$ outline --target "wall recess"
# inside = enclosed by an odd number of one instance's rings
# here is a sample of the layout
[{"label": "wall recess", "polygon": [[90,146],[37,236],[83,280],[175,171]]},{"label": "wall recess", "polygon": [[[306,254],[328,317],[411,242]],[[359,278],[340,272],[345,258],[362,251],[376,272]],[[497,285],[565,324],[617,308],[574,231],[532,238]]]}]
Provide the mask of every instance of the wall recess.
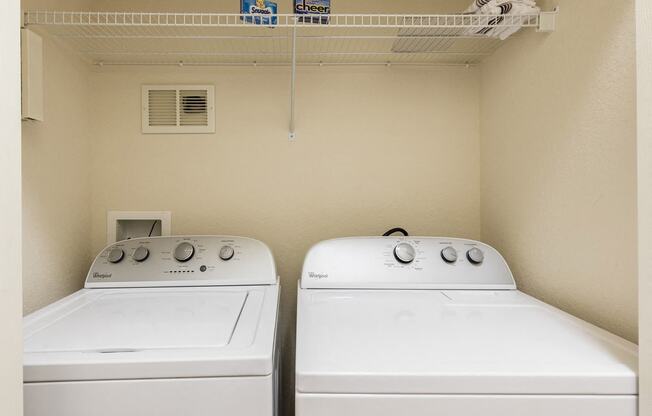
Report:
[{"label": "wall recess", "polygon": [[108,211],[107,216],[107,244],[111,244],[115,242],[134,238],[152,236],[169,236],[171,233],[171,212],[167,211]]}]

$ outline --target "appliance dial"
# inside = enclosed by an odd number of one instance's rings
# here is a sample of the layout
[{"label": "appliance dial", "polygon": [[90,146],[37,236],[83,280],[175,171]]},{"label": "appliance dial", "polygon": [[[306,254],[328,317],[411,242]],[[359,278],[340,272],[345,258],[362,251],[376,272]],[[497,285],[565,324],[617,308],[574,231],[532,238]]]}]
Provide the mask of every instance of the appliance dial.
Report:
[{"label": "appliance dial", "polygon": [[483,251],[478,248],[473,248],[469,249],[466,254],[467,259],[472,263],[478,265],[484,262],[484,255]]},{"label": "appliance dial", "polygon": [[223,261],[227,261],[234,257],[234,251],[233,247],[226,245],[221,248],[219,252],[219,256]]},{"label": "appliance dial", "polygon": [[414,247],[407,243],[400,243],[394,247],[394,255],[397,261],[404,264],[408,264],[412,262],[415,258],[416,254]]},{"label": "appliance dial", "polygon": [[454,263],[457,261],[458,257],[457,251],[451,246],[449,246],[444,248],[441,252],[441,256],[443,260],[447,263]]},{"label": "appliance dial", "polygon": [[120,248],[116,247],[112,249],[111,249],[108,255],[108,261],[115,264],[121,262],[124,257],[124,251]]},{"label": "appliance dial", "polygon": [[195,249],[193,245],[187,242],[183,242],[178,244],[174,251],[174,257],[177,261],[182,262],[186,262],[190,260],[193,256],[195,252]]},{"label": "appliance dial", "polygon": [[147,259],[149,255],[149,251],[146,247],[142,246],[139,246],[134,252],[132,256],[133,259],[138,262],[142,262],[146,260]]}]

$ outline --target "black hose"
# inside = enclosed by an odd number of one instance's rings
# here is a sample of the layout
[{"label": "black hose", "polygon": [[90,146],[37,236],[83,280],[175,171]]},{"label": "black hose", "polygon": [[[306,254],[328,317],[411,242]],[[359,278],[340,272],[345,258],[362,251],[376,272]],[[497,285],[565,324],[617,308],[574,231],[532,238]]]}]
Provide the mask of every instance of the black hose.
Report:
[{"label": "black hose", "polygon": [[159,220],[155,220],[152,225],[148,235],[148,237],[151,237],[155,227],[157,225],[158,221]]},{"label": "black hose", "polygon": [[383,236],[389,236],[395,233],[401,233],[405,236],[409,236],[408,232],[404,229],[400,227],[397,227],[393,228],[384,233]]}]

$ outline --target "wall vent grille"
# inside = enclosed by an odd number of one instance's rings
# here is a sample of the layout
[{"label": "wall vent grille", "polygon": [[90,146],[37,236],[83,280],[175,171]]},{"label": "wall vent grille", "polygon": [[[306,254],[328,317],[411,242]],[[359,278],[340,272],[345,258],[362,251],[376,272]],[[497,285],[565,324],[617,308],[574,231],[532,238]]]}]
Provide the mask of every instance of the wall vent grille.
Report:
[{"label": "wall vent grille", "polygon": [[143,104],[142,121],[142,133],[215,133],[214,87],[205,85],[144,85],[142,89]]}]

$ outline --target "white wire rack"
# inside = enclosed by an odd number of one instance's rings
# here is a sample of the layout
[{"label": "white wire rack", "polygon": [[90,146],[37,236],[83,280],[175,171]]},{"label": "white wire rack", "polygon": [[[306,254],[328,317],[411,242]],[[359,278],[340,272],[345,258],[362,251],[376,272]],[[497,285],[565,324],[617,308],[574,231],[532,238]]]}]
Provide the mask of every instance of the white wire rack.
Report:
[{"label": "white wire rack", "polygon": [[296,65],[475,65],[494,52],[503,41],[482,33],[489,28],[495,31],[511,28],[533,28],[539,31],[554,31],[556,11],[529,15],[397,15],[361,14],[330,15],[326,24],[321,24],[323,16],[280,14],[259,24],[252,24],[250,15],[206,13],[153,13],[30,11],[23,12],[23,25],[45,36],[50,36],[70,47],[89,63],[100,65],[273,65],[292,67],[291,102],[291,138],[294,131],[294,78]]},{"label": "white wire rack", "polygon": [[479,33],[486,28],[542,28],[542,20],[547,28],[549,18],[554,19],[554,13],[526,15],[504,15],[498,23],[497,16],[485,15],[330,15],[327,24],[318,24],[322,16],[277,15],[273,24],[257,25],[244,20],[250,15],[198,13],[147,13],[25,11],[23,25],[43,34],[52,36],[70,46],[90,63],[109,65],[171,64],[204,65],[235,65],[250,64],[273,65],[291,65],[293,56],[292,41],[296,41],[296,64],[477,64],[501,45],[501,40]]}]

